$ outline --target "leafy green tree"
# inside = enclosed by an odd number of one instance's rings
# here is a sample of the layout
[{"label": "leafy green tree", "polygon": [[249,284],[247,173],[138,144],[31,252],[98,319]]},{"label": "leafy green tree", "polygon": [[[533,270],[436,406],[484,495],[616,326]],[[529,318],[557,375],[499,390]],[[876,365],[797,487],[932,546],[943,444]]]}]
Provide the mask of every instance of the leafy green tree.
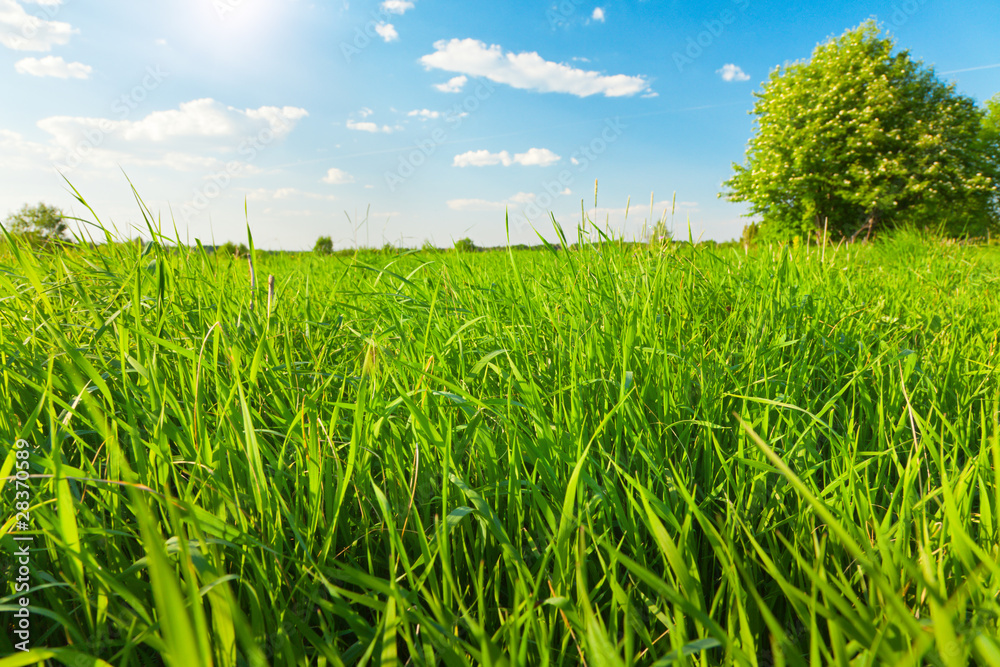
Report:
[{"label": "leafy green tree", "polygon": [[474,242],[470,238],[466,237],[455,242],[454,245],[455,250],[459,252],[463,252],[467,253],[474,252],[478,249],[477,248]]},{"label": "leafy green tree", "polygon": [[760,229],[759,225],[756,223],[751,223],[744,226],[739,243],[742,246],[748,248],[753,246],[756,242],[759,235]]},{"label": "leafy green tree", "polygon": [[654,249],[661,249],[670,247],[672,240],[672,233],[668,226],[665,218],[660,218],[655,224],[649,235],[649,246]]},{"label": "leafy green tree", "polygon": [[811,236],[828,224],[831,235],[854,237],[903,224],[944,226],[949,233],[980,232],[990,223],[996,179],[1000,178],[1000,157],[987,150],[982,129],[983,111],[969,98],[958,94],[905,51],[894,52],[893,40],[883,37],[873,20],[817,47],[810,60],[776,68],[765,83],[752,112],[757,121],[744,166],[734,165],[735,175],[724,184],[729,200],[750,202],[750,214],[762,217],[761,237],[772,241]]},{"label": "leafy green tree", "polygon": [[333,253],[333,243],[331,237],[327,236],[322,236],[317,239],[312,252],[322,255],[329,255]]},{"label": "leafy green tree", "polygon": [[985,135],[992,135],[992,138],[1000,137],[1000,93],[999,93],[985,103],[985,114],[983,118],[983,131]]},{"label": "leafy green tree", "polygon": [[[985,155],[991,155],[1000,161],[1000,92],[991,99],[986,102],[981,131],[981,141]],[[1000,177],[996,177],[993,182],[992,213],[994,226],[1000,225]]]},{"label": "leafy green tree", "polygon": [[5,226],[10,233],[26,237],[36,244],[42,244],[67,240],[68,224],[62,211],[57,208],[40,203],[36,206],[32,207],[26,204],[16,213],[9,216],[5,222]]}]

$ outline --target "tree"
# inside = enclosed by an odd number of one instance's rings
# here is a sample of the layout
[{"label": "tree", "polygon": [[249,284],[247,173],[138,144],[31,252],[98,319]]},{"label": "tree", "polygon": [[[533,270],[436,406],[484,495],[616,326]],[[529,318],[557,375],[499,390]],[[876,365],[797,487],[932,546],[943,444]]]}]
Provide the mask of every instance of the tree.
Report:
[{"label": "tree", "polygon": [[467,237],[454,242],[454,246],[455,250],[461,253],[466,253],[475,252],[477,248],[474,242],[469,238]]},{"label": "tree", "polygon": [[[1000,92],[985,103],[985,112],[983,118],[980,138],[986,155],[991,155],[1000,161]],[[993,179],[992,214],[994,225],[1000,225],[1000,176]]]},{"label": "tree", "polygon": [[990,135],[994,139],[1000,137],[1000,93],[999,93],[985,103],[985,113],[983,119],[983,131],[985,135]]},{"label": "tree", "polygon": [[35,206],[24,205],[19,212],[11,215],[6,220],[5,225],[10,233],[28,238],[32,243],[41,244],[52,242],[65,241],[68,230],[68,224],[62,211],[57,208],[41,203]]},{"label": "tree", "polygon": [[655,223],[653,228],[649,233],[648,245],[652,249],[664,249],[670,247],[672,240],[672,232],[668,227],[665,217],[659,220]]},{"label": "tree", "polygon": [[333,243],[331,237],[327,236],[320,236],[317,240],[314,246],[313,252],[322,255],[330,255],[333,251]]},{"label": "tree", "polygon": [[812,234],[828,225],[831,234],[855,238],[902,224],[945,225],[951,233],[984,231],[992,223],[990,211],[1000,170],[1000,158],[986,149],[982,124],[983,113],[970,98],[958,94],[905,51],[894,52],[894,41],[883,37],[873,20],[816,47],[810,60],[774,69],[754,105],[755,127],[744,166],[734,165],[735,175],[724,184],[729,200],[750,202],[750,214],[762,216],[761,237],[779,241]]}]

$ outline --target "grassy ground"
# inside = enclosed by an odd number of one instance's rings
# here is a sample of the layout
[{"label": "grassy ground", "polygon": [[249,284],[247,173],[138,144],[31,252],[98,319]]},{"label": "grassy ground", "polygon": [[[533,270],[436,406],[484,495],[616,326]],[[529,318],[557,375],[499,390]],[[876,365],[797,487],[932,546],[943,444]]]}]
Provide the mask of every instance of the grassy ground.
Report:
[{"label": "grassy ground", "polygon": [[[247,261],[155,243],[53,251],[41,257],[9,245],[0,260],[0,417],[2,550],[12,555],[30,535],[30,652],[0,660],[4,666],[53,657],[69,665],[447,664],[1000,665],[1000,474],[998,354],[1000,253],[992,249],[946,246],[906,237],[865,247],[709,252],[686,245],[659,251],[604,241],[561,252],[360,254],[355,258],[257,254],[257,290],[250,292]],[[0,654],[15,650],[18,560],[6,557]],[[17,502],[29,510],[28,532],[16,528]]]}]

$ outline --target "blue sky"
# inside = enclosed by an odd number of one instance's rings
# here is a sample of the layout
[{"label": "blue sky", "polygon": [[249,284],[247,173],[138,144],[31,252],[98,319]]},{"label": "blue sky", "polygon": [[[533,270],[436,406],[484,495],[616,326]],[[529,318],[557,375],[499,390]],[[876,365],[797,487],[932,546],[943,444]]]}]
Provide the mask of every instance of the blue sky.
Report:
[{"label": "blue sky", "polygon": [[629,238],[640,236],[654,193],[653,218],[660,218],[676,191],[675,231],[721,240],[740,235],[745,208],[716,198],[735,161],[740,162],[752,130],[753,93],[776,65],[808,57],[816,44],[874,17],[905,47],[965,94],[982,101],[1000,91],[1000,4],[995,0],[808,3],[719,0],[698,3],[622,0],[476,3],[439,0],[305,2],[301,0],[186,0],[156,1],[0,0],[0,216],[41,200],[86,218],[59,174],[70,180],[103,219],[129,236],[141,219],[127,178],[171,234],[175,223],[183,240],[245,240],[244,201],[257,245],[277,249],[309,249],[320,235],[331,235],[338,246],[435,243],[441,247],[467,235],[483,246],[505,242],[504,211],[509,211],[512,242],[537,242],[534,228],[551,237],[550,211],[569,230],[580,220],[581,201],[592,217]]}]

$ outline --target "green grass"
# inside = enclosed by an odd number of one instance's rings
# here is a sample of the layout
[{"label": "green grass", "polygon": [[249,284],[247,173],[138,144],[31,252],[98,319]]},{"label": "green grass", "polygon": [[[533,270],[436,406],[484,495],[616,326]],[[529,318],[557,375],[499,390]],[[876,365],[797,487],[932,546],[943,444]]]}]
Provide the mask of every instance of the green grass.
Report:
[{"label": "green grass", "polygon": [[[359,253],[355,258],[256,254],[257,289],[250,293],[247,261],[158,242],[58,249],[39,256],[11,241],[0,256],[0,426],[4,457],[0,543],[13,554],[15,439],[31,442],[32,651],[0,660],[6,667],[54,658],[68,665],[341,665],[357,664],[1000,665],[1000,470],[998,356],[1000,252],[905,237],[861,247],[815,248],[710,251],[682,244],[656,251],[599,237],[571,251]],[[0,654],[13,652],[14,560],[6,558]],[[267,300],[266,276],[275,275],[275,299]]]}]

